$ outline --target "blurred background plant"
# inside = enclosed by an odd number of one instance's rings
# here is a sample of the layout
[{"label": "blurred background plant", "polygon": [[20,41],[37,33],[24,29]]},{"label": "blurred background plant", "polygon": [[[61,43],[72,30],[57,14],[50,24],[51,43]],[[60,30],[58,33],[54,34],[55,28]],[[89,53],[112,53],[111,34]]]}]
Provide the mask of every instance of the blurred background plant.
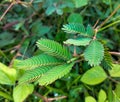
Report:
[{"label": "blurred background plant", "polygon": [[[54,40],[62,44],[67,39],[72,36],[63,32],[61,29],[63,24],[70,23],[81,23],[87,26],[88,24],[94,27],[98,27],[117,7],[120,8],[120,0],[61,0],[21,0],[23,1],[17,0],[1,0],[0,3],[0,60],[1,64],[0,68],[2,68],[4,64],[9,66],[7,70],[9,71],[9,67],[13,66],[13,61],[16,59],[25,59],[43,52],[39,51],[35,45],[37,40],[41,38],[46,38]],[[22,73],[22,71],[17,74],[16,70],[12,69],[14,74],[7,74],[3,75],[3,69],[1,69],[0,94],[0,100],[2,101],[13,100],[13,98],[15,102],[22,102],[29,94],[33,92],[26,100],[30,102],[42,102],[43,100],[47,102],[49,101],[66,102],[77,102],[77,101],[81,102],[85,99],[86,102],[91,102],[86,100],[92,100],[94,101],[93,97],[99,100],[99,102],[105,102],[107,96],[109,97],[109,101],[111,96],[116,98],[116,100],[120,101],[120,79],[116,78],[119,81],[111,81],[108,90],[108,85],[106,84],[109,80],[99,85],[94,86],[90,86],[83,84],[79,81],[80,79],[80,74],[89,69],[90,67],[85,61],[84,64],[79,63],[73,71],[68,75],[63,78],[56,81],[52,84],[45,87],[41,87],[37,85],[33,84],[28,85],[20,87],[16,87],[16,82],[19,77]],[[99,30],[98,33],[98,38],[102,39],[111,52],[114,62],[115,63],[120,64],[120,23],[119,25],[120,19],[120,11],[118,8],[116,12]],[[76,47],[77,53],[81,53],[84,49]],[[73,52],[73,47],[70,47],[70,51]],[[100,101],[100,97],[106,98]],[[17,94],[19,92],[19,99],[17,95]],[[120,72],[118,74],[120,78]],[[12,79],[8,78],[12,76]],[[113,102],[112,100],[107,102]],[[81,72],[81,67],[82,69],[83,72]],[[89,97],[84,98],[88,95]],[[13,80],[12,82],[9,80]],[[7,73],[9,72],[4,71]],[[29,90],[25,91],[22,90]],[[34,93],[33,91],[34,87]],[[101,95],[104,94],[104,96]],[[118,101],[113,101],[116,102]]]}]

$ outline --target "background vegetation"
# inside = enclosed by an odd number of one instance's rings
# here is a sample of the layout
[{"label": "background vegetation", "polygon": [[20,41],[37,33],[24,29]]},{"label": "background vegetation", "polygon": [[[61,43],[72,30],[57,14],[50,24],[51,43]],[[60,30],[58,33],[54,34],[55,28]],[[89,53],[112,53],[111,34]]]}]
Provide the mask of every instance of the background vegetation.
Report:
[{"label": "background vegetation", "polygon": [[[120,22],[120,0],[30,0],[1,0],[0,3],[0,64],[0,101],[4,101],[7,102],[11,101],[18,102],[22,102],[23,100],[26,102],[49,102],[53,101],[58,102],[104,102],[120,102]],[[108,62],[114,66],[106,67],[101,68],[105,70],[101,70],[100,66],[94,67],[95,72],[90,70],[93,68],[87,63],[87,61],[82,58],[76,61],[76,63],[72,69],[70,73],[67,74],[63,77],[55,81],[51,84],[46,86],[41,86],[34,82],[29,84],[18,85],[18,81],[24,73],[24,70],[18,69],[16,65],[19,61],[25,59],[41,54],[45,50],[37,49],[36,42],[41,38],[53,40],[69,48],[70,53],[74,56],[81,54],[85,49],[83,46],[81,47],[68,46],[71,44],[76,45],[75,42],[67,42],[66,39],[77,37],[68,33],[63,25],[67,24],[70,23],[76,23],[83,24],[87,30],[87,26],[90,25],[97,34],[97,37],[102,44],[104,44],[112,59],[112,63],[110,59]],[[82,77],[87,71],[91,71],[86,77]],[[96,73],[100,74],[100,78],[95,79]],[[95,82],[99,80],[98,84]],[[103,79],[101,79],[101,74],[102,76]],[[95,53],[97,53],[97,49]]]}]

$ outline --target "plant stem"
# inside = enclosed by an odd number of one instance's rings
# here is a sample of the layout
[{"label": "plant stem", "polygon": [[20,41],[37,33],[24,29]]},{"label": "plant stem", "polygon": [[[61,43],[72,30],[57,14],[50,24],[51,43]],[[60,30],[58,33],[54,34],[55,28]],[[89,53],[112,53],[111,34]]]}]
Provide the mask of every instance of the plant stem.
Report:
[{"label": "plant stem", "polygon": [[2,20],[7,13],[12,7],[14,4],[14,2],[12,2],[8,7],[1,17],[0,18],[0,22]]},{"label": "plant stem", "polygon": [[102,23],[100,25],[98,28],[99,29],[112,17],[118,10],[120,7],[120,3],[117,7],[110,15],[107,19],[104,19],[106,20]]},{"label": "plant stem", "polygon": [[52,98],[48,98],[48,102],[49,100],[50,102],[56,100],[56,101],[62,99],[67,98],[67,96],[60,96],[58,97]]},{"label": "plant stem", "polygon": [[116,21],[112,23],[111,23],[104,27],[98,30],[98,32],[104,30],[105,29],[118,23],[120,23],[120,20]]},{"label": "plant stem", "polygon": [[109,76],[108,75],[108,79],[109,79],[114,82],[118,84],[120,84],[120,82],[114,79]]},{"label": "plant stem", "polygon": [[117,55],[120,56],[120,52],[108,52],[113,55]]}]

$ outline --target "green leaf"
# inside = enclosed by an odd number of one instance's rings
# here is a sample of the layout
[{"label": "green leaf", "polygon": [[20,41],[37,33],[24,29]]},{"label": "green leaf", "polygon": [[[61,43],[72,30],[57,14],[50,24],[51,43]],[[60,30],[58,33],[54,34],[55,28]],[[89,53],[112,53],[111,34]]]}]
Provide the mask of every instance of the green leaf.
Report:
[{"label": "green leaf", "polygon": [[88,62],[91,66],[95,66],[100,64],[103,58],[104,54],[104,48],[102,44],[98,41],[96,40],[95,40],[91,41],[91,42],[84,52],[84,56],[86,61],[88,61]]},{"label": "green leaf", "polygon": [[88,4],[88,0],[73,0],[74,3],[76,8],[78,8],[84,6]]},{"label": "green leaf", "polygon": [[81,23],[82,24],[83,23],[83,19],[81,15],[77,13],[73,13],[68,17],[67,21],[70,23]]},{"label": "green leaf", "polygon": [[2,48],[6,46],[14,43],[15,41],[15,40],[12,33],[8,32],[4,31],[6,32],[0,33],[0,48]]},{"label": "green leaf", "polygon": [[111,3],[111,0],[102,0],[102,2],[108,5],[112,4]]},{"label": "green leaf", "polygon": [[119,98],[120,98],[120,84],[117,84],[115,90],[114,91]]},{"label": "green leaf", "polygon": [[112,85],[113,84],[109,83],[108,90],[108,102],[114,102],[113,99],[114,96],[113,95]]},{"label": "green leaf", "polygon": [[120,102],[120,98],[118,97],[114,91],[113,92],[113,102]]},{"label": "green leaf", "polygon": [[45,39],[41,39],[37,41],[37,46],[38,46],[40,50],[44,51],[44,53],[51,55],[64,60],[69,60],[71,56],[70,52],[67,50],[67,48],[56,42],[52,40]]},{"label": "green leaf", "polygon": [[13,84],[9,78],[4,72],[0,70],[0,84],[2,84],[13,85]]},{"label": "green leaf", "polygon": [[38,20],[32,24],[32,33],[38,35],[36,36],[40,37],[49,32],[50,31],[50,27],[43,25],[42,24],[40,20]]},{"label": "green leaf", "polygon": [[105,101],[107,98],[107,96],[104,90],[101,89],[98,95],[98,102],[105,102]]},{"label": "green leaf", "polygon": [[77,46],[85,46],[89,44],[91,40],[91,38],[84,38],[80,37],[82,38],[73,39],[69,39],[64,42],[65,44],[72,45],[70,44]]},{"label": "green leaf", "polygon": [[35,67],[46,66],[51,66],[58,65],[64,63],[62,60],[58,59],[48,55],[44,54],[40,54],[40,55],[35,56],[31,58],[25,59],[27,60],[19,61],[16,65],[16,67],[20,69],[28,69],[26,70],[37,68]]},{"label": "green leaf", "polygon": [[62,77],[68,73],[69,73],[72,68],[72,66],[75,64],[73,63],[69,64],[60,65],[55,67],[54,67],[51,69],[46,73],[38,80],[40,86],[41,85],[46,85],[50,84],[56,80]]},{"label": "green leaf", "polygon": [[96,102],[95,98],[91,97],[93,96],[88,96],[86,97],[85,98],[85,102]]},{"label": "green leaf", "polygon": [[37,0],[33,1],[33,3],[39,3],[44,1],[42,0]]},{"label": "green leaf", "polygon": [[62,9],[57,8],[56,10],[57,14],[62,15],[63,13]]},{"label": "green leaf", "polygon": [[21,84],[27,82],[31,82],[35,81],[41,77],[41,76],[52,68],[52,66],[42,66],[44,67],[40,67],[30,70],[26,71],[23,75],[19,80],[19,84]]},{"label": "green leaf", "polygon": [[17,73],[15,69],[7,67],[7,66],[1,63],[0,64],[0,83],[2,84],[6,84],[11,85],[15,84],[15,83],[17,77]]},{"label": "green leaf", "polygon": [[45,12],[47,16],[51,15],[54,11],[55,12],[56,9],[55,6],[49,6],[46,11],[47,12]]},{"label": "green leaf", "polygon": [[94,30],[92,26],[88,25],[86,29],[86,34],[92,37],[94,34]]},{"label": "green leaf", "polygon": [[81,24],[75,23],[71,23],[69,24],[63,25],[62,31],[63,30],[68,33],[75,34],[80,34],[84,36],[88,36],[85,34],[85,29],[83,25]]},{"label": "green leaf", "polygon": [[100,66],[95,66],[97,67],[94,67],[89,70],[84,74],[83,75],[81,79],[82,82],[89,85],[95,85],[100,83],[104,81],[107,77],[106,73],[105,72]]},{"label": "green leaf", "polygon": [[14,102],[22,102],[26,99],[29,94],[33,94],[32,93],[34,89],[34,86],[31,84],[23,84],[25,85],[20,85],[16,86],[13,90],[13,94]]},{"label": "green leaf", "polygon": [[104,50],[105,48],[104,53],[104,60],[103,58],[101,65],[104,67],[102,68],[109,70],[107,69],[112,69],[112,63],[113,65],[112,57],[108,50],[109,49],[105,47]]},{"label": "green leaf", "polygon": [[109,72],[111,77],[120,77],[120,65],[118,64],[113,64],[111,71],[110,69]]},{"label": "green leaf", "polygon": [[2,91],[0,91],[0,96],[4,97],[5,99],[12,100],[13,102],[13,100],[12,96],[7,93],[6,93]]}]

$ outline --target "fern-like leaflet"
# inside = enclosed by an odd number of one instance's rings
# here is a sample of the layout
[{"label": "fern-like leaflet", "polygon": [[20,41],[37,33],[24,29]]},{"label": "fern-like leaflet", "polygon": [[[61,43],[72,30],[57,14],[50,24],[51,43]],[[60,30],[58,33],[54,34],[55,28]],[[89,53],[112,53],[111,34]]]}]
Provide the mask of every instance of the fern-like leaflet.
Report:
[{"label": "fern-like leaflet", "polygon": [[104,56],[104,60],[103,58],[101,65],[104,67],[102,68],[109,70],[107,69],[112,69],[113,64],[112,66],[113,60],[112,62],[112,57],[109,52],[107,47],[105,47]]},{"label": "fern-like leaflet", "polygon": [[62,31],[63,30],[68,33],[75,34],[80,34],[85,35],[85,29],[83,25],[82,24],[73,23],[69,24],[63,25]]},{"label": "fern-like leaflet", "polygon": [[88,63],[92,66],[96,66],[100,64],[103,59],[104,55],[104,48],[102,44],[98,41],[96,40],[95,40],[91,41],[91,42],[87,48],[86,49],[84,53],[85,60],[89,62]]},{"label": "fern-like leaflet", "polygon": [[33,58],[29,58],[25,60],[19,62],[19,64],[18,62],[16,66],[21,69],[28,69],[26,70],[37,68],[35,67],[46,66],[50,65],[48,66],[52,65],[50,66],[58,65],[64,63],[62,60],[58,59],[48,55],[44,54],[40,54],[40,55],[32,57]]},{"label": "fern-like leaflet", "polygon": [[94,30],[89,24],[86,29],[86,33],[87,35],[92,37],[94,34]]},{"label": "fern-like leaflet", "polygon": [[31,70],[27,70],[19,80],[19,84],[22,84],[23,83],[36,81],[38,79],[45,73],[53,67],[51,66],[41,66],[43,67],[39,67]]},{"label": "fern-like leaflet", "polygon": [[69,60],[71,57],[70,52],[66,49],[68,48],[66,48],[60,44],[54,41],[46,39],[41,39],[37,41],[37,46],[38,46],[40,50],[44,51],[45,53],[56,57],[64,60]]},{"label": "fern-like leaflet", "polygon": [[69,73],[72,68],[72,66],[75,64],[73,63],[69,64],[59,65],[55,67],[54,67],[51,69],[46,73],[42,76],[41,77],[38,81],[39,83],[39,85],[47,85],[53,82],[57,79],[61,78],[62,77],[68,73]]},{"label": "fern-like leaflet", "polygon": [[89,44],[92,39],[91,38],[87,38],[81,37],[82,38],[73,39],[69,39],[64,42],[65,44],[70,45],[81,46],[85,46]]}]

